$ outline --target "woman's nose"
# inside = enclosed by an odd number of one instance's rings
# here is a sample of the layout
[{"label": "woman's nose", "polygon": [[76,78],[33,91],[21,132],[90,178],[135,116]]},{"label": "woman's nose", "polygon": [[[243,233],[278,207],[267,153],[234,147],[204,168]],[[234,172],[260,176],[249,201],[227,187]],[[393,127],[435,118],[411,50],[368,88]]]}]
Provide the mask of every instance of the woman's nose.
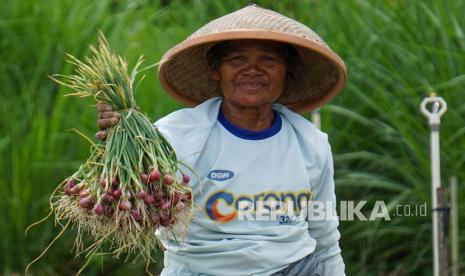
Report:
[{"label": "woman's nose", "polygon": [[244,69],[243,73],[245,74],[254,75],[259,75],[263,73],[261,70],[259,65],[257,61],[255,60],[249,60],[249,61],[245,68]]}]

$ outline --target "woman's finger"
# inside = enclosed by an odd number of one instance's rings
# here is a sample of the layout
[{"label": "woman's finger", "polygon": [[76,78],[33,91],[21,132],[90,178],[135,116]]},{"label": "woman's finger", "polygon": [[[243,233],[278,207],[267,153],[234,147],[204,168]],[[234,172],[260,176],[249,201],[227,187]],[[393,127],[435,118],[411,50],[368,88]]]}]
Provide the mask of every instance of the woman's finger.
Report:
[{"label": "woman's finger", "polygon": [[97,106],[98,111],[102,112],[109,111],[113,111],[113,109],[111,105],[103,103],[98,103]]},{"label": "woman's finger", "polygon": [[106,136],[106,131],[102,131],[104,130],[97,132],[95,136],[96,136],[96,139],[101,140],[105,140]]},{"label": "woman's finger", "polygon": [[113,118],[102,119],[98,119],[97,122],[98,127],[103,130],[104,129],[111,127],[115,125],[119,122],[119,118],[115,117],[111,117]]},{"label": "woman's finger", "polygon": [[99,119],[105,119],[114,117],[119,118],[120,118],[120,113],[118,112],[110,111],[107,111],[103,112],[99,112]]}]

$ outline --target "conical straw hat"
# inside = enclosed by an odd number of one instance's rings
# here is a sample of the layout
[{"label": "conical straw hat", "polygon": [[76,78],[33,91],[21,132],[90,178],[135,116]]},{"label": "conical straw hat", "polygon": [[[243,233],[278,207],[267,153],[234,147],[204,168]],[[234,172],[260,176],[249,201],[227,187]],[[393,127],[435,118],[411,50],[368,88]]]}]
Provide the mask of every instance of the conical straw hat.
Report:
[{"label": "conical straw hat", "polygon": [[181,102],[190,106],[194,106],[210,98],[222,95],[218,82],[212,79],[211,72],[206,56],[209,49],[218,42],[230,40],[247,39],[269,40],[281,42],[291,45],[297,50],[300,60],[294,68],[287,68],[292,71],[292,77],[286,84],[282,95],[278,101],[296,112],[301,113],[312,110],[323,105],[331,99],[343,88],[347,75],[346,66],[340,57],[332,51],[324,41],[311,29],[300,23],[276,12],[259,7],[255,5],[250,5],[212,21],[202,27],[182,42],[167,51],[160,61],[159,74],[160,83],[169,95]]}]

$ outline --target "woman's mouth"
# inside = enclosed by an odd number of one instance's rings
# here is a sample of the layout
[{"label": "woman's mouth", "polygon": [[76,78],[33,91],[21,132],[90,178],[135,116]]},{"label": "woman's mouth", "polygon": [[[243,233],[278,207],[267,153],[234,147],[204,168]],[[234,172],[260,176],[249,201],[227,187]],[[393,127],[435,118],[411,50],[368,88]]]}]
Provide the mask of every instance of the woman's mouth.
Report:
[{"label": "woman's mouth", "polygon": [[264,88],[265,86],[266,85],[262,82],[240,82],[236,85],[240,88],[244,90],[259,90]]}]

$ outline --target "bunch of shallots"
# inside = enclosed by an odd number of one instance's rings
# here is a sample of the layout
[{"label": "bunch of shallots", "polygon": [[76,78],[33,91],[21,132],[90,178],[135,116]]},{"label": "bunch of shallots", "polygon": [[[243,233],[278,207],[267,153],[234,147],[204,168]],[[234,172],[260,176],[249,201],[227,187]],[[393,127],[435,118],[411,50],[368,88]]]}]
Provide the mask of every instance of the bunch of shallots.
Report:
[{"label": "bunch of shallots", "polygon": [[[91,154],[87,161],[71,176],[62,183],[51,197],[51,208],[56,220],[62,226],[64,221],[78,229],[76,242],[77,256],[82,254],[88,257],[99,253],[112,254],[117,257],[122,254],[129,256],[131,252],[143,256],[147,261],[151,261],[151,255],[158,245],[154,230],[174,234],[172,228],[178,224],[186,227],[192,211],[192,197],[191,190],[188,186],[189,176],[182,172],[174,150],[148,118],[137,109],[133,94],[133,85],[143,58],[140,58],[130,76],[127,64],[122,58],[110,52],[107,41],[101,34],[98,48],[91,47],[92,57],[86,57],[84,62],[68,55],[69,61],[77,67],[75,74],[68,76],[56,75],[52,78],[61,84],[73,89],[74,93],[68,94],[82,97],[91,96],[97,101],[111,105],[115,111],[121,112],[119,124],[107,129],[106,141],[95,143],[91,146]],[[86,244],[81,236],[88,232],[94,242]]]}]

